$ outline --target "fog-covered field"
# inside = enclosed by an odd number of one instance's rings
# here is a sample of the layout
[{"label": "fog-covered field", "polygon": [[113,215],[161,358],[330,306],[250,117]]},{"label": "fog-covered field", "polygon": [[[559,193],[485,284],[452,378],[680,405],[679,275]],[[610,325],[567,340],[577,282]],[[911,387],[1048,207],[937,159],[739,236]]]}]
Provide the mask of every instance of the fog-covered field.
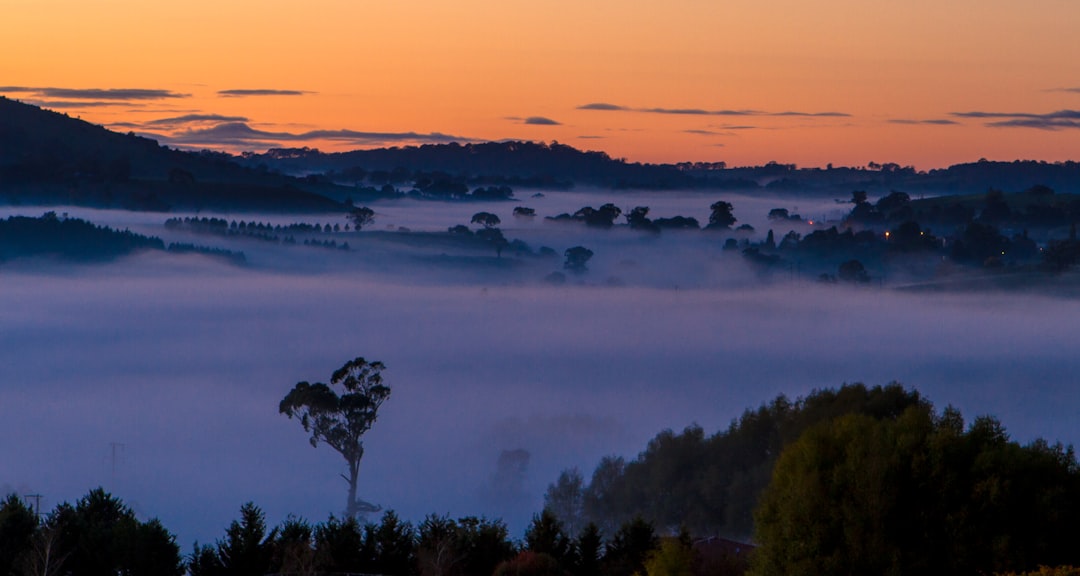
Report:
[{"label": "fog-covered field", "polygon": [[[519,537],[530,515],[541,508],[543,490],[562,468],[578,465],[588,474],[603,454],[635,455],[657,431],[699,423],[710,433],[780,392],[794,396],[851,381],[881,384],[896,380],[924,392],[939,406],[955,404],[967,415],[996,414],[1017,439],[1080,440],[1078,300],[1014,294],[906,294],[883,289],[850,289],[795,279],[762,285],[737,255],[722,253],[718,238],[700,233],[646,234],[543,222],[541,217],[613,201],[623,208],[649,204],[653,217],[687,215],[705,222],[715,195],[614,195],[554,192],[516,204],[451,204],[406,200],[376,205],[376,229],[444,230],[483,209],[501,215],[506,236],[561,251],[579,243],[596,251],[589,272],[556,287],[541,280],[561,266],[561,259],[519,258],[403,240],[390,234],[342,234],[351,252],[168,232],[161,225],[167,215],[56,209],[97,222],[165,238],[244,250],[250,265],[240,268],[199,256],[145,254],[101,266],[17,261],[0,267],[0,488],[44,495],[43,508],[77,498],[99,484],[111,489],[145,516],[159,516],[185,546],[219,538],[244,501],[253,500],[277,523],[289,512],[318,522],[344,508],[343,459],[326,447],[311,448],[299,424],[278,414],[279,399],[299,380],[324,381],[345,361],[359,355],[383,361],[393,394],[366,439],[360,495],[416,521],[429,512],[502,516]],[[737,217],[764,232],[767,209],[782,206],[816,218],[829,217],[837,206],[730,197]],[[498,474],[499,454],[519,448],[531,454],[524,476]],[[342,222],[341,216],[256,217],[262,222]],[[514,205],[534,206],[539,216],[530,223],[509,217]],[[2,213],[39,215],[44,209],[8,208]]]}]

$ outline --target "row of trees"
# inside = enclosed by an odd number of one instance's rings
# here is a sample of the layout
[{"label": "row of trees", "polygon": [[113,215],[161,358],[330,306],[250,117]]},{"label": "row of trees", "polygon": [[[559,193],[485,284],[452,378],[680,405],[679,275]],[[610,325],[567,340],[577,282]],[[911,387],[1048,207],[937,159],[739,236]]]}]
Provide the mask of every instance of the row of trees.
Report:
[{"label": "row of trees", "polygon": [[385,512],[378,523],[363,523],[354,518],[334,518],[314,525],[293,516],[270,529],[262,509],[249,502],[240,507],[240,517],[229,524],[222,538],[209,545],[196,544],[189,555],[183,556],[172,535],[157,520],[139,521],[128,506],[99,487],[73,505],[62,504],[41,520],[17,495],[9,495],[0,505],[0,575],[141,576],[223,576],[263,576],[267,574],[378,574],[398,576],[478,576],[524,574],[571,574],[575,576],[628,576],[641,572],[661,543],[650,524],[638,519],[623,525],[606,544],[595,526],[589,526],[572,538],[554,516],[548,513],[535,516],[520,542],[511,539],[503,522],[484,518],[430,515],[416,525],[402,520],[392,511]]},{"label": "row of trees", "polygon": [[37,218],[13,216],[0,220],[0,262],[18,258],[46,256],[81,262],[97,262],[111,260],[142,251],[167,251],[175,253],[197,253],[219,258],[234,264],[243,264],[246,260],[244,253],[184,243],[171,243],[167,248],[160,238],[147,236],[126,230],[117,230],[104,226],[98,226],[84,220],[56,214],[50,211]]},{"label": "row of trees", "polygon": [[[624,216],[628,226],[634,229],[654,232],[658,232],[662,229],[697,229],[701,226],[695,218],[679,216],[669,218],[649,219],[648,214],[650,210],[648,206],[638,206],[624,213],[622,209],[610,202],[597,208],[585,206],[571,214],[567,213],[546,217],[547,220],[558,221],[578,221],[592,227],[603,228],[612,228],[620,216]],[[721,230],[729,230],[737,220],[733,214],[733,205],[725,201],[716,201],[710,207],[709,221],[704,229]]]}]

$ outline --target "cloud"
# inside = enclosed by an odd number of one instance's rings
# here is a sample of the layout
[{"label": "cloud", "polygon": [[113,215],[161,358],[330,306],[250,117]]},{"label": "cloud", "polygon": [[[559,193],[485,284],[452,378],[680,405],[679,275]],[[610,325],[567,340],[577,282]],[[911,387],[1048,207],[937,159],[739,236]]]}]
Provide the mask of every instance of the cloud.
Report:
[{"label": "cloud", "polygon": [[240,116],[227,116],[215,114],[188,114],[181,116],[163,118],[147,121],[145,125],[152,126],[170,126],[179,124],[212,122],[247,122],[248,118]]},{"label": "cloud", "polygon": [[45,87],[0,86],[0,92],[17,93],[28,93],[44,98],[55,98],[71,100],[121,101],[140,100],[155,100],[173,98],[185,98],[191,95],[160,89],[118,88],[102,89],[98,88],[80,89]]},{"label": "cloud", "polygon": [[575,138],[582,139],[605,139],[605,137],[604,136],[596,135],[580,135]]},{"label": "cloud", "polygon": [[1061,88],[1057,88],[1045,90],[1048,92],[1060,92],[1080,94],[1080,87],[1065,87]]},{"label": "cloud", "polygon": [[680,115],[699,115],[722,116],[746,116],[761,115],[766,113],[753,110],[715,110],[693,109],[684,109],[678,108],[674,109],[664,108],[647,108],[636,110],[642,112],[659,114]]},{"label": "cloud", "polygon": [[382,145],[396,143],[434,143],[469,142],[473,139],[439,133],[396,132],[366,132],[343,129],[339,130],[314,130],[298,133],[258,130],[243,122],[225,122],[208,128],[195,128],[164,136],[160,135],[150,135],[171,144],[188,145],[263,146],[291,142],[299,142],[325,140],[345,142],[355,145]]},{"label": "cloud", "polygon": [[683,131],[684,133],[697,135],[710,136],[723,136],[728,134],[726,134],[709,130],[697,129],[689,129]]},{"label": "cloud", "polygon": [[549,118],[538,116],[532,116],[524,119],[523,123],[529,125],[561,125],[561,123],[555,120]]},{"label": "cloud", "polygon": [[1080,110],[1072,110],[1066,109],[1048,113],[1032,113],[1022,112],[1010,113],[975,111],[951,113],[956,117],[994,120],[985,124],[990,127],[1016,127],[1048,130],[1071,129],[1080,128]]},{"label": "cloud", "polygon": [[786,117],[790,116],[799,117],[851,117],[848,113],[835,111],[815,112],[792,111],[772,112],[749,109],[717,109],[713,110],[697,108],[681,108],[647,107],[636,108],[607,103],[590,103],[578,107],[579,110],[614,111],[620,111],[672,115],[709,116],[767,116]]},{"label": "cloud", "polygon": [[274,89],[230,89],[226,90],[218,90],[217,95],[225,97],[237,97],[260,96],[298,96],[314,93],[309,91]]},{"label": "cloud", "polygon": [[60,100],[54,101],[31,99],[24,102],[43,108],[56,109],[85,108],[119,106],[140,106],[141,104],[119,101],[66,101]]},{"label": "cloud", "polygon": [[851,114],[842,112],[831,111],[821,112],[810,112],[788,111],[773,113],[768,113],[768,115],[775,116],[786,116],[809,117],[851,117]]},{"label": "cloud", "polygon": [[628,111],[632,109],[617,105],[608,103],[590,103],[578,107],[577,109],[582,110],[614,111]]},{"label": "cloud", "polygon": [[907,125],[959,125],[960,123],[953,120],[945,119],[889,119],[888,123]]}]

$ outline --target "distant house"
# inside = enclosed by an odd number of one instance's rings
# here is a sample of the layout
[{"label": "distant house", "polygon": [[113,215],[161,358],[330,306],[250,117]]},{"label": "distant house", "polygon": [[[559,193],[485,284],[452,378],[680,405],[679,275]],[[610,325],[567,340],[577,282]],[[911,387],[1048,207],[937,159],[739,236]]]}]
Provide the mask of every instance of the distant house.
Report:
[{"label": "distant house", "polygon": [[735,576],[745,574],[749,566],[750,555],[756,547],[750,544],[720,537],[712,537],[693,541],[693,548],[698,561],[696,573],[702,576]]}]

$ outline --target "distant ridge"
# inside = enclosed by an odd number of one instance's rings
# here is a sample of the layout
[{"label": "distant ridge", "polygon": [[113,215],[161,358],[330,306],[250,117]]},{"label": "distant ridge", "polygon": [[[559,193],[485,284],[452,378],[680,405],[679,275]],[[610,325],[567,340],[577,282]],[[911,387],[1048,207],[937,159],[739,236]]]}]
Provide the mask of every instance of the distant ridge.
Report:
[{"label": "distant ridge", "polygon": [[724,162],[663,164],[632,163],[609,157],[606,153],[582,151],[563,144],[513,141],[509,142],[435,144],[329,153],[309,148],[280,148],[261,153],[245,153],[239,161],[245,165],[293,175],[323,174],[331,181],[405,184],[431,173],[443,173],[474,185],[503,184],[518,187],[556,188],[583,185],[609,189],[649,189],[758,190],[787,194],[843,194],[860,189],[883,194],[895,189],[916,193],[982,193],[991,188],[1017,192],[1042,184],[1063,193],[1080,193],[1080,163],[1021,160],[1006,162],[981,160],[923,172],[893,163],[873,164],[863,167],[800,168],[795,165],[772,162],[760,166],[728,167]]},{"label": "distant ridge", "polygon": [[154,140],[130,134],[121,134],[78,119],[0,96],[0,202],[15,204],[66,204],[150,210],[195,209],[296,211],[335,211],[344,209],[342,205],[321,195],[303,190],[301,181],[279,175],[263,174],[239,165],[228,154],[183,152],[162,147]]},{"label": "distant ridge", "polygon": [[430,183],[456,190],[485,185],[549,189],[583,186],[611,189],[754,191],[796,196],[807,195],[846,197],[855,189],[882,196],[894,190],[920,195],[984,193],[991,188],[1015,193],[1043,185],[1061,193],[1080,193],[1080,163],[1021,160],[1006,162],[981,160],[923,172],[891,163],[852,167],[805,168],[775,162],[751,167],[727,167],[723,162],[663,164],[633,163],[596,151],[583,151],[564,144],[522,141],[436,144],[329,153],[309,148],[282,148],[236,156],[218,152],[187,152],[165,148],[153,139],[122,133],[0,96],[0,203],[58,205],[65,204],[145,210],[186,210],[323,212],[345,210],[345,200],[364,202],[380,197],[391,197],[419,189],[421,195],[432,196]]},{"label": "distant ridge", "polygon": [[309,148],[291,148],[273,149],[261,154],[244,154],[242,162],[249,166],[262,165],[289,174],[334,172],[347,176],[351,172],[386,172],[400,175],[437,172],[463,177],[472,184],[507,184],[513,186],[560,188],[577,184],[609,188],[671,189],[693,187],[695,180],[673,165],[630,163],[620,159],[613,159],[603,152],[581,150],[555,142],[508,141],[504,142],[434,144],[328,153]]}]

